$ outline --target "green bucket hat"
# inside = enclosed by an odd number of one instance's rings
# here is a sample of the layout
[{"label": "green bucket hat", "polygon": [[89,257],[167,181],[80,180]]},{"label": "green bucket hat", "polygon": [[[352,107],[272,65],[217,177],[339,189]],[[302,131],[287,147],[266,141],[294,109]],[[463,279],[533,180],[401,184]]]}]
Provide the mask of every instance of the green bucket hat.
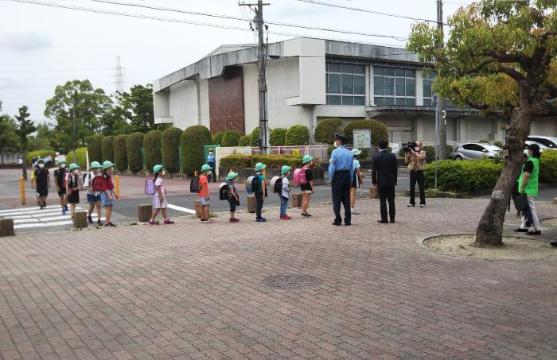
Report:
[{"label": "green bucket hat", "polygon": [[92,163],[91,161],[90,168],[93,169],[98,169],[102,168],[102,165],[97,161],[93,161]]},{"label": "green bucket hat", "polygon": [[260,171],[266,168],[266,165],[260,162],[255,165],[255,169],[256,171]]},{"label": "green bucket hat", "polygon": [[37,159],[36,161],[37,165],[39,163],[43,163],[44,164],[45,163],[44,159]]},{"label": "green bucket hat", "polygon": [[314,158],[310,155],[304,155],[303,160],[302,158],[302,163],[305,164],[306,164],[314,160]]},{"label": "green bucket hat", "polygon": [[66,161],[64,160],[59,160],[61,161],[57,161],[57,165],[67,164],[66,163]]},{"label": "green bucket hat", "polygon": [[238,178],[238,173],[234,172],[235,171],[230,171],[228,174],[226,179],[228,180],[232,180],[236,178],[237,176]]},{"label": "green bucket hat", "polygon": [[107,160],[103,162],[102,167],[104,170],[114,167],[114,165],[111,161]]},{"label": "green bucket hat", "polygon": [[154,165],[153,169],[153,173],[155,174],[160,172],[163,168],[163,165],[161,164],[156,164],[158,165]]},{"label": "green bucket hat", "polygon": [[206,164],[204,164],[201,168],[201,172],[207,172],[212,170],[212,167],[210,165]]},{"label": "green bucket hat", "polygon": [[69,170],[72,171],[76,169],[79,169],[80,167],[79,165],[75,163],[71,163],[69,167]]},{"label": "green bucket hat", "polygon": [[353,151],[352,152],[354,156],[357,156],[361,154],[362,152],[362,151],[356,148],[355,148],[351,150]]},{"label": "green bucket hat", "polygon": [[281,175],[285,175],[287,173],[291,170],[291,167],[287,165],[283,165],[285,166],[282,166],[281,171]]}]

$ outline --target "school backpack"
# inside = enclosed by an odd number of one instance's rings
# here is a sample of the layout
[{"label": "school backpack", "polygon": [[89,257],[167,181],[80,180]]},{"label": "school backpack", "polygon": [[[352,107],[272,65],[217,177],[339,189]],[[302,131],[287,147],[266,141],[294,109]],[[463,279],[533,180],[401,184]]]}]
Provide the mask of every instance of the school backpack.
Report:
[{"label": "school backpack", "polygon": [[193,193],[199,193],[200,189],[199,176],[193,176],[190,183],[190,192]]},{"label": "school backpack", "polygon": [[255,189],[254,188],[254,181],[256,178],[256,176],[252,176],[254,175],[250,176],[246,179],[245,188],[245,190],[247,194],[253,194]]},{"label": "school backpack", "polygon": [[307,183],[306,174],[306,167],[301,167],[303,168],[298,168],[294,170],[293,177],[293,183],[296,185],[304,185]]},{"label": "school backpack", "polygon": [[151,177],[147,177],[145,181],[145,194],[148,195],[154,195],[155,193],[155,189],[154,178],[150,176]]},{"label": "school backpack", "polygon": [[271,188],[272,188],[274,193],[281,194],[282,192],[282,177],[279,176],[275,176],[271,179],[270,184]]},{"label": "school backpack", "polygon": [[220,184],[218,190],[219,188],[219,199],[222,200],[228,200],[229,196],[230,189],[228,184],[225,182],[224,182]]},{"label": "school backpack", "polygon": [[94,192],[100,192],[105,190],[106,182],[105,177],[103,176],[95,176],[92,181],[91,183],[91,187]]}]

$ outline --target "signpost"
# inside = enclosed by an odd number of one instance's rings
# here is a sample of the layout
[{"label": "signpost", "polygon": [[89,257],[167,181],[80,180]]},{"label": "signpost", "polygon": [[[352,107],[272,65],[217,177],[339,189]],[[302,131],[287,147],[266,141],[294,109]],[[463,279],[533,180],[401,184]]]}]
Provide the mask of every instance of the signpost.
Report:
[{"label": "signpost", "polygon": [[363,149],[371,149],[371,140],[372,142],[371,135],[371,130],[369,129],[356,129],[354,130],[353,131],[353,144],[354,148]]}]

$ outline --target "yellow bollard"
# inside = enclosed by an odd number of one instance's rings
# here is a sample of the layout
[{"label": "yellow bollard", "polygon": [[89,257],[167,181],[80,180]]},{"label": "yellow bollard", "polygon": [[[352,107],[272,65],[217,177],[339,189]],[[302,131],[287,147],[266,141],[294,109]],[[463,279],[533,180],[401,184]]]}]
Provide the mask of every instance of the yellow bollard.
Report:
[{"label": "yellow bollard", "polygon": [[22,206],[26,204],[25,187],[25,181],[23,177],[20,177],[19,182],[19,192]]},{"label": "yellow bollard", "polygon": [[114,178],[114,191],[117,197],[120,197],[120,182],[119,175],[115,175]]}]

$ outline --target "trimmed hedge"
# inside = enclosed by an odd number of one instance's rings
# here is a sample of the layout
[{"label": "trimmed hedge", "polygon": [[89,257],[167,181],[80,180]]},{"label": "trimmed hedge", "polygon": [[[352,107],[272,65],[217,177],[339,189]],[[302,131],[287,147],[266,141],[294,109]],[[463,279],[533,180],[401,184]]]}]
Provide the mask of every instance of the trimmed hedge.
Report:
[{"label": "trimmed hedge", "polygon": [[234,130],[228,130],[223,133],[223,134],[220,145],[224,147],[227,147],[238,146],[240,139],[241,135],[237,132]]},{"label": "trimmed hedge", "polygon": [[114,161],[116,169],[120,171],[125,171],[128,169],[127,148],[127,139],[128,135],[122,134],[114,137]]},{"label": "trimmed hedge", "polygon": [[[74,151],[70,151],[66,156],[66,162],[69,166],[70,163],[77,163],[82,169],[83,170],[87,168],[87,147],[81,147]],[[75,160],[74,157],[74,153],[75,155]]]},{"label": "trimmed hedge", "polygon": [[250,133],[250,143],[249,145],[253,147],[259,147],[260,129],[261,128],[257,127]]},{"label": "trimmed hedge", "polygon": [[309,145],[309,130],[306,126],[300,125],[294,125],[287,129],[285,140],[285,145]]},{"label": "trimmed hedge", "polygon": [[271,146],[282,146],[286,145],[286,137],[287,129],[283,128],[274,128],[276,129],[271,129],[270,133],[270,137],[269,141]]},{"label": "trimmed hedge", "polygon": [[133,172],[137,172],[143,170],[143,156],[142,152],[144,136],[142,132],[136,132],[129,135],[126,143],[127,147],[128,169]]},{"label": "trimmed hedge", "polygon": [[218,132],[212,135],[212,144],[219,145],[223,146],[222,145],[222,140],[224,136],[224,132]]},{"label": "trimmed hedge", "polygon": [[302,158],[300,157],[280,155],[276,154],[266,155],[254,155],[234,154],[225,157],[220,160],[220,167],[230,169],[254,168],[256,163],[261,162],[267,165],[268,168],[279,168],[284,165],[300,167],[302,166]]},{"label": "trimmed hedge", "polygon": [[189,175],[193,175],[194,171],[199,170],[204,162],[204,145],[208,145],[212,143],[211,135],[208,129],[201,125],[195,125],[187,128],[183,133],[181,137],[181,152],[182,168],[185,174]]},{"label": "trimmed hedge", "polygon": [[90,162],[95,161],[103,162],[102,149],[103,136],[98,134],[92,136],[88,138],[87,148],[89,156],[89,160]]},{"label": "trimmed hedge", "polygon": [[154,165],[162,163],[161,148],[161,131],[157,130],[152,130],[145,134],[143,141],[143,146],[146,166],[148,171],[152,171]]},{"label": "trimmed hedge", "polygon": [[348,143],[353,143],[353,130],[358,129],[371,129],[371,140],[373,145],[378,145],[379,140],[383,140],[388,141],[388,130],[384,123],[376,120],[353,120],[348,123],[343,129],[344,134],[347,137]]},{"label": "trimmed hedge", "polygon": [[169,173],[178,173],[180,170],[180,142],[183,131],[175,127],[170,128],[166,129],[162,132],[161,140],[162,144],[161,154],[162,158],[162,162]]},{"label": "trimmed hedge", "polygon": [[329,144],[333,144],[334,140],[334,136],[336,132],[342,131],[342,128],[344,123],[341,119],[337,118],[330,118],[324,119],[319,121],[315,129],[315,141],[319,143]]},{"label": "trimmed hedge", "polygon": [[[495,185],[499,177],[504,165],[500,161],[499,163],[492,160],[488,159],[484,160],[465,161],[445,160],[437,162],[438,167],[437,188],[442,191],[469,192],[476,191],[491,190]],[[434,187],[435,162],[427,165],[425,171],[426,187]]]},{"label": "trimmed hedge", "polygon": [[48,156],[51,156],[54,165],[56,155],[56,151],[45,149],[41,149],[43,150],[38,150],[27,152],[25,156],[26,156],[26,162],[28,166],[31,166],[33,158],[42,159]]},{"label": "trimmed hedge", "polygon": [[112,136],[106,136],[102,141],[102,161],[104,161],[108,160],[112,162],[114,162],[114,137]]},{"label": "trimmed hedge", "polygon": [[241,136],[239,140],[239,146],[250,146],[250,144],[251,136],[249,135],[243,135],[245,136]]},{"label": "trimmed hedge", "polygon": [[539,178],[540,182],[545,183],[557,183],[557,150],[545,150],[542,154],[540,160],[540,171]]}]

